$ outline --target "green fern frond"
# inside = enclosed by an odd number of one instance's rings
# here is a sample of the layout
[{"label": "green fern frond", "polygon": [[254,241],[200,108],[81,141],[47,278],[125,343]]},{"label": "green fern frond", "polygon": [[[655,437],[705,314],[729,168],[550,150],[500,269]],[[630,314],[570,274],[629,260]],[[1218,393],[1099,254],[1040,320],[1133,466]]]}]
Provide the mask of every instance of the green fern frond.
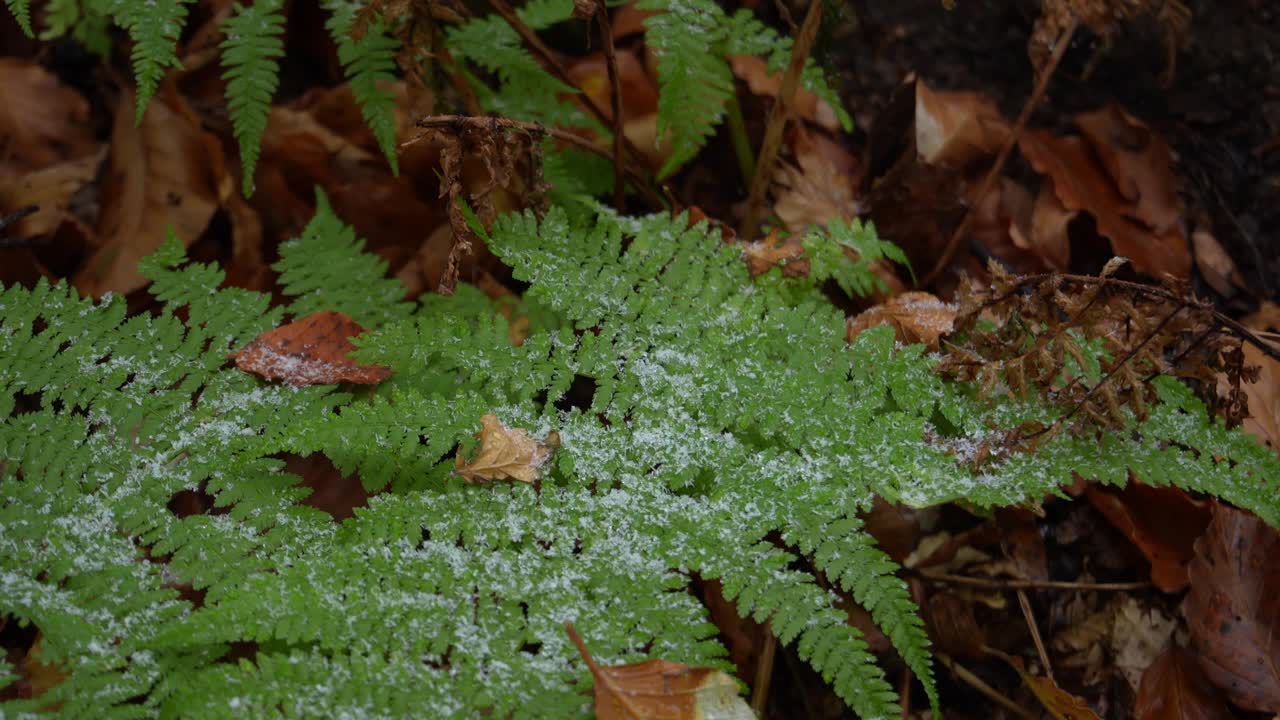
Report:
[{"label": "green fern frond", "polygon": [[666,11],[646,19],[646,42],[658,56],[658,74],[660,89],[658,105],[658,132],[660,138],[670,137],[671,154],[657,173],[661,180],[699,152],[724,116],[726,103],[735,90],[733,74],[723,54],[728,24],[724,11],[713,0],[692,0],[673,4],[664,0],[641,0],[637,8]]},{"label": "green fern frond", "polygon": [[272,99],[278,85],[279,59],[284,53],[282,36],[284,31],[283,6],[281,0],[258,0],[250,6],[235,5],[234,14],[224,22],[222,30],[226,38],[221,45],[223,65],[227,68],[222,77],[227,80],[226,95],[234,133],[240,148],[243,194],[251,197],[254,187],[254,175]]},{"label": "green fern frond", "polygon": [[193,0],[152,0],[148,2],[131,2],[127,0],[114,0],[112,14],[116,22],[128,32],[134,44],[131,56],[137,84],[135,123],[140,124],[148,102],[154,94],[164,73],[170,68],[179,69],[183,68],[176,53],[176,45],[187,15],[187,6]]},{"label": "green fern frond", "polygon": [[386,277],[388,263],[376,255],[364,252],[364,240],[356,237],[354,230],[340,221],[321,190],[316,190],[316,214],[299,237],[280,245],[281,259],[271,267],[279,273],[283,293],[293,298],[287,309],[288,314],[299,317],[324,310],[336,310],[346,314],[368,329],[379,327],[388,322],[407,317],[414,307],[403,301],[406,291],[402,283],[396,279]]},{"label": "green fern frond", "polygon": [[[490,92],[482,85],[478,85],[478,94],[485,109],[503,116],[561,127],[590,127],[608,137],[607,131],[585,115],[565,98],[578,94],[578,90],[557,80],[542,67],[524,47],[519,36],[502,17],[495,14],[473,20],[448,30],[446,42],[451,54],[458,62],[469,62],[498,76],[499,84],[498,92]],[[521,19],[534,30],[544,29],[573,17],[573,3],[566,0],[535,0],[518,9]]]},{"label": "green fern frond", "polygon": [[29,0],[6,0],[6,5],[21,29],[26,36],[30,37],[34,37],[34,33],[30,21],[30,5]]},{"label": "green fern frond", "polygon": [[379,17],[367,23],[364,34],[357,40],[351,33],[361,3],[344,0],[328,0],[322,4],[331,14],[325,26],[338,48],[339,60],[343,66],[353,94],[359,105],[363,116],[394,174],[398,174],[398,161],[396,136],[395,95],[380,85],[395,81],[396,53],[400,46],[399,40],[388,34],[389,26]]}]

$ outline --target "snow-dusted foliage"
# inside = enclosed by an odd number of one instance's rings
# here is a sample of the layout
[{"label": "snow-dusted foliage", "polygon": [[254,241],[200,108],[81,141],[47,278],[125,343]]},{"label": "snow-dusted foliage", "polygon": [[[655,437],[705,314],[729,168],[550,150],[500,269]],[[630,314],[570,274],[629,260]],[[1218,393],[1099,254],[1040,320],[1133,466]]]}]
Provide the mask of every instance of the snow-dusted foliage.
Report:
[{"label": "snow-dusted foliage", "polygon": [[[531,286],[524,299],[544,316],[524,343],[512,346],[506,321],[475,292],[403,306],[378,277],[382,271],[322,204],[319,218],[283,253],[284,290],[298,313],[329,307],[363,318],[373,332],[359,341],[361,360],[391,366],[396,374],[371,393],[271,385],[227,367],[226,355],[284,318],[262,294],[219,288],[221,270],[188,262],[175,241],[144,263],[165,312],[126,319],[124,301],[81,301],[65,286],[0,291],[0,616],[38,628],[42,661],[62,667],[67,677],[41,697],[0,706],[12,714],[43,709],[58,717],[587,718],[590,676],[561,628],[572,620],[601,664],[655,657],[730,669],[704,607],[689,589],[692,578],[717,579],[742,613],[772,624],[863,718],[896,716],[897,695],[817,572],[865,606],[934,697],[927,639],[903,581],[856,517],[877,496],[921,505],[961,498],[981,507],[1032,501],[1070,481],[1072,472],[1119,484],[1131,467],[1146,480],[1207,491],[1254,510],[1274,525],[1280,518],[1280,463],[1257,443],[1214,422],[1181,386],[1169,380],[1149,421],[1087,440],[1064,433],[1032,455],[1008,455],[972,469],[970,450],[993,432],[1054,411],[1029,403],[991,405],[936,377],[920,347],[896,347],[889,329],[869,330],[847,345],[844,319],[808,278],[750,277],[733,247],[682,217],[622,218],[603,212],[589,228],[571,224],[563,211],[501,218],[487,242]],[[469,484],[452,475],[457,447],[467,454],[485,413],[560,444],[539,484]],[[281,453],[324,453],[344,473],[357,473],[373,498],[342,524],[298,501],[308,492],[283,470]],[[195,488],[214,498],[209,512],[180,516],[169,508],[176,493]],[[848,245],[854,228],[832,229],[831,242]],[[855,269],[829,269],[860,288]],[[0,666],[0,683],[14,680],[18,670]]]}]

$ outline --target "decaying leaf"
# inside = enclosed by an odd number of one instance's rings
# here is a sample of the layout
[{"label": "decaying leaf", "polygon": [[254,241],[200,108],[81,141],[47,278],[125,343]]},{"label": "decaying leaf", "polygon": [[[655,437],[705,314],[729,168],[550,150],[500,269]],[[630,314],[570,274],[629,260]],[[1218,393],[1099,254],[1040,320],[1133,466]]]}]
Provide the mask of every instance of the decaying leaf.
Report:
[{"label": "decaying leaf", "polygon": [[959,168],[977,159],[994,156],[1009,134],[1010,127],[999,111],[994,100],[987,95],[970,91],[933,91],[923,81],[916,81],[915,131],[917,152],[921,160],[930,164]]},{"label": "decaying leaf", "polygon": [[864,330],[880,324],[887,324],[894,328],[897,339],[905,344],[923,343],[932,351],[938,351],[940,337],[951,332],[957,308],[954,304],[945,303],[931,293],[916,291],[910,291],[896,296],[849,319],[847,326],[847,340],[851,341]]},{"label": "decaying leaf", "polygon": [[[734,74],[746,82],[748,87],[753,94],[776,99],[782,84],[783,72],[770,73],[764,59],[754,55],[731,55],[729,61]],[[840,127],[839,119],[831,106],[804,87],[797,87],[792,102],[792,111],[795,116],[813,122],[830,131],[837,131]]]},{"label": "decaying leaf", "polygon": [[471,482],[506,480],[534,483],[541,477],[541,470],[549,458],[557,442],[553,435],[546,443],[540,442],[532,437],[527,430],[519,428],[508,428],[493,414],[486,414],[481,418],[482,428],[477,437],[481,443],[479,453],[469,461],[465,460],[460,451],[456,457],[455,474]]},{"label": "decaying leaf", "polygon": [[987,647],[987,652],[1006,661],[1022,679],[1048,713],[1056,720],[1100,720],[1084,701],[1060,688],[1051,678],[1032,675],[1024,667],[1022,659]]},{"label": "decaying leaf", "polygon": [[810,261],[806,258],[800,235],[793,235],[779,240],[777,230],[772,230],[765,240],[740,243],[743,259],[753,277],[766,273],[774,267],[780,267],[785,277],[806,277],[810,270]]},{"label": "decaying leaf", "polygon": [[364,333],[365,329],[345,314],[332,311],[321,311],[263,333],[232,357],[239,369],[269,380],[281,380],[296,386],[339,383],[378,384],[391,375],[390,368],[374,365],[360,365],[348,355],[356,349],[348,338]]},{"label": "decaying leaf", "polygon": [[[56,75],[31,60],[5,57],[0,59],[0,177],[27,172],[92,154],[97,146],[89,116],[89,103],[75,90],[61,83]],[[131,100],[125,100],[126,104],[132,109]]]},{"label": "decaying leaf", "polygon": [[143,287],[149,282],[136,270],[139,260],[154,252],[164,241],[169,229],[187,246],[203,233],[219,204],[219,186],[227,178],[220,141],[203,129],[177,92],[164,90],[151,101],[140,125],[134,125],[134,98],[127,93],[119,99],[113,125],[108,175],[101,194],[102,212],[98,226],[101,247],[88,258],[72,282],[83,295],[100,295],[108,291],[127,293]]},{"label": "decaying leaf", "polygon": [[1203,536],[1195,544],[1196,555],[1189,566],[1190,590],[1182,607],[1202,672],[1239,707],[1264,712],[1280,712],[1280,562],[1280,533],[1252,514],[1221,504],[1214,504],[1212,520]]},{"label": "decaying leaf", "polygon": [[[1243,345],[1244,364],[1260,368],[1256,382],[1244,384],[1243,389],[1248,399],[1249,415],[1242,424],[1243,429],[1274,449],[1280,447],[1280,362],[1250,343]],[[1255,314],[1242,319],[1243,324],[1254,330],[1275,332],[1280,329],[1280,305],[1266,301]],[[1280,347],[1280,343],[1273,343],[1273,346]]]},{"label": "decaying leaf", "polygon": [[1229,720],[1234,717],[1217,691],[1204,675],[1189,652],[1175,645],[1171,645],[1147,668],[1142,677],[1134,711],[1135,720]]},{"label": "decaying leaf", "polygon": [[754,720],[755,715],[739,695],[737,682],[724,672],[712,668],[696,667],[661,659],[654,659],[632,664],[606,667],[596,664],[571,623],[566,623],[566,630],[593,674],[596,717],[600,720]]},{"label": "decaying leaf", "polygon": [[795,164],[779,163],[776,167],[773,178],[775,198],[774,210],[788,228],[798,232],[810,225],[823,225],[835,218],[851,219],[861,211],[855,197],[855,189],[860,181],[861,169],[853,155],[840,144],[819,133],[799,127],[791,136]]},{"label": "decaying leaf", "polygon": [[1138,548],[1151,564],[1151,580],[1163,592],[1178,592],[1187,585],[1187,564],[1194,554],[1193,544],[1210,521],[1210,510],[1205,502],[1194,499],[1178,488],[1152,486],[1134,482],[1120,491],[1091,486],[1085,491],[1088,501]]}]

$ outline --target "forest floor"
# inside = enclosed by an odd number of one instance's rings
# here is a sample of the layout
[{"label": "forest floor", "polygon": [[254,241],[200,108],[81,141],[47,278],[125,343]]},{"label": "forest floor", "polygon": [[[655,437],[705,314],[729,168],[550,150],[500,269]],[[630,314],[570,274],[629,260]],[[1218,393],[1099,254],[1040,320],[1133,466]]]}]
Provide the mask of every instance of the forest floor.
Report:
[{"label": "forest floor", "polygon": [[[1188,0],[1185,27],[1156,8],[1099,34],[1083,26],[1073,34],[1007,164],[983,193],[984,179],[1036,86],[1037,72],[1028,52],[1040,4],[1013,0],[958,0],[950,11],[938,0],[851,0],[816,46],[856,127],[846,134],[812,101],[787,133],[771,199],[773,215],[791,227],[856,214],[907,251],[919,288],[903,273],[884,273],[891,292],[848,308],[851,315],[913,288],[951,300],[962,272],[983,280],[992,261],[1019,275],[1053,271],[1095,275],[1116,254],[1131,258],[1133,278],[1170,275],[1258,332],[1280,331],[1280,7],[1269,0]],[[223,262],[234,285],[270,290],[276,249],[310,218],[316,184],[415,296],[460,278],[497,295],[519,290],[504,267],[482,250],[451,269],[450,221],[436,173],[440,148],[413,146],[392,178],[354,104],[316,6],[297,2],[291,12],[278,108],[264,142],[255,195],[242,199],[216,60],[208,51],[230,2],[201,0],[181,46],[186,72],[166,81],[142,125],[134,127],[126,54],[102,62],[74,43],[27,40],[6,13],[0,21],[0,218],[32,204],[43,210],[0,230],[0,284],[67,278],[88,294],[127,293],[133,310],[151,303],[132,265],[156,247],[138,241],[159,224],[178,227],[195,259]],[[947,718],[1089,717],[1076,701],[1105,718],[1271,717],[1200,671],[1207,654],[1188,639],[1198,622],[1185,601],[1216,505],[1176,489],[1133,485],[1123,491],[1080,483],[1069,489],[1075,501],[1046,500],[1042,508],[981,514],[956,506],[918,510],[880,505],[866,519],[887,552],[903,564],[940,653],[937,674]],[[748,190],[723,127],[701,155],[666,184],[677,203],[739,227]],[[768,717],[830,720],[852,715],[791,649],[781,647],[774,666]],[[1280,698],[1280,559],[1273,557],[1239,580],[1272,589],[1255,625],[1221,654],[1262,653],[1272,670],[1246,680]],[[655,111],[655,83],[645,67],[641,36],[615,17],[624,74],[624,114],[639,145]],[[341,477],[326,461],[294,459],[289,466],[317,491],[309,501],[342,517],[366,500],[358,481]],[[1248,392],[1253,415],[1245,429],[1280,447],[1280,364],[1256,353],[1262,376]],[[753,678],[764,647],[762,628],[738,620],[710,586],[703,588],[743,678]],[[758,67],[734,63],[748,136],[761,137],[777,89]],[[599,50],[571,34],[549,38],[583,88],[608,97]],[[851,605],[850,616],[887,660],[911,716],[923,717],[925,701],[864,612]],[[10,629],[0,634],[6,653],[20,661],[31,639]],[[756,2],[757,14],[787,32],[777,4]],[[1024,681],[1005,656],[1027,659],[1029,671],[1049,685]],[[420,113],[420,99],[400,87],[406,118]]]}]

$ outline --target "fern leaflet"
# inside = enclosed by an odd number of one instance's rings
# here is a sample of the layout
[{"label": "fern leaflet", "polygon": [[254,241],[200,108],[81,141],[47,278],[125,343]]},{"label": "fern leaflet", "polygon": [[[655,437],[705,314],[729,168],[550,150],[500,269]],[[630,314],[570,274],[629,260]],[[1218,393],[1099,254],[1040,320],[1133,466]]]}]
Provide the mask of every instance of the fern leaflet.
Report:
[{"label": "fern leaflet", "polygon": [[243,176],[243,192],[246,197],[252,195],[254,174],[273,96],[278,85],[279,59],[284,54],[282,36],[284,29],[283,6],[281,0],[258,0],[248,7],[237,4],[233,15],[225,21],[222,29],[226,38],[222,44],[222,62],[227,69],[223,76],[227,80],[226,95],[234,133],[240,148]]}]

